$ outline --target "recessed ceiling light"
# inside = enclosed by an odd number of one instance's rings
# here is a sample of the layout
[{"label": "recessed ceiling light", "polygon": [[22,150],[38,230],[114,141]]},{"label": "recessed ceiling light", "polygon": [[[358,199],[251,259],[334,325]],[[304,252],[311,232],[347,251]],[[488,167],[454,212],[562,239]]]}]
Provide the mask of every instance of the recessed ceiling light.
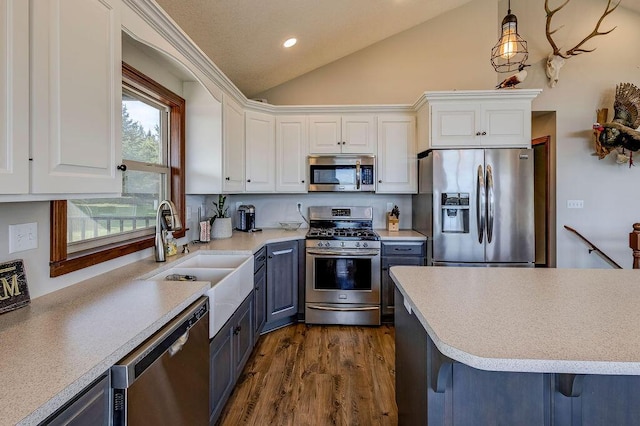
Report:
[{"label": "recessed ceiling light", "polygon": [[284,42],[283,45],[286,49],[287,48],[294,46],[297,42],[297,39],[295,38],[290,38]]}]

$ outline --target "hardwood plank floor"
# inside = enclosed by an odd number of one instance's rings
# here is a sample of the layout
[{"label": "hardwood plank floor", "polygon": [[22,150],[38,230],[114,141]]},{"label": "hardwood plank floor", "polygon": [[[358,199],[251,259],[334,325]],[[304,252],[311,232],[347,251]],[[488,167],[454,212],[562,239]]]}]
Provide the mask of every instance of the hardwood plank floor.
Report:
[{"label": "hardwood plank floor", "polygon": [[218,421],[218,426],[253,425],[314,425],[397,425],[397,409],[395,401],[395,367],[394,328],[390,326],[370,327],[348,326],[326,326],[297,324],[274,331],[261,337]]}]

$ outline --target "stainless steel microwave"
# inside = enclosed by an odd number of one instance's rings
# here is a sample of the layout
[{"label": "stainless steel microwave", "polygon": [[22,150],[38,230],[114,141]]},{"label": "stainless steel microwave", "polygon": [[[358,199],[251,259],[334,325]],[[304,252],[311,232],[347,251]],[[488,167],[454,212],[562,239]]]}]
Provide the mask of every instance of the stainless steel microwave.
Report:
[{"label": "stainless steel microwave", "polygon": [[357,155],[331,155],[327,156],[308,156],[309,183],[308,190],[311,192],[351,192],[355,191],[370,192],[375,192],[375,156]]}]

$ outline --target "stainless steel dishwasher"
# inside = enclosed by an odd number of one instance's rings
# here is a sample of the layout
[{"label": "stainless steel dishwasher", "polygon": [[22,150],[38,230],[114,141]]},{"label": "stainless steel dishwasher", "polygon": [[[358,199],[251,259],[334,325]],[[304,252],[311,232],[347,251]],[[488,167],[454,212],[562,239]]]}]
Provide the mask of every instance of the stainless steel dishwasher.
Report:
[{"label": "stainless steel dishwasher", "polygon": [[209,309],[208,298],[203,297],[189,307],[111,369],[111,375],[113,392],[112,411],[114,425],[209,425]]}]

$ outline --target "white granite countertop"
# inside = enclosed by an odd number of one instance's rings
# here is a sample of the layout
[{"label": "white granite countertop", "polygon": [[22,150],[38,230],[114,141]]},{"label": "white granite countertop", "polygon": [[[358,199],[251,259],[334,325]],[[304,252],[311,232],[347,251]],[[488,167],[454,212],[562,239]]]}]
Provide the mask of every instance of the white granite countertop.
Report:
[{"label": "white granite countertop", "polygon": [[632,270],[512,268],[476,268],[395,266],[391,268],[391,276],[408,304],[440,351],[446,356],[475,368],[493,371],[545,372],[554,373],[640,375],[640,311],[638,303],[640,299],[640,272]]},{"label": "white granite countertop", "polygon": [[210,284],[201,282],[145,282],[136,279],[153,271],[160,272],[173,266],[176,262],[203,252],[209,253],[252,254],[268,243],[305,238],[306,230],[288,231],[277,229],[267,229],[256,233],[234,232],[231,239],[215,240],[206,244],[190,244],[191,254],[168,257],[166,263],[159,264],[151,257],[114,270],[110,272],[35,299],[27,307],[0,315],[0,414],[0,425],[26,425],[37,424],[55,411],[206,292]]}]

